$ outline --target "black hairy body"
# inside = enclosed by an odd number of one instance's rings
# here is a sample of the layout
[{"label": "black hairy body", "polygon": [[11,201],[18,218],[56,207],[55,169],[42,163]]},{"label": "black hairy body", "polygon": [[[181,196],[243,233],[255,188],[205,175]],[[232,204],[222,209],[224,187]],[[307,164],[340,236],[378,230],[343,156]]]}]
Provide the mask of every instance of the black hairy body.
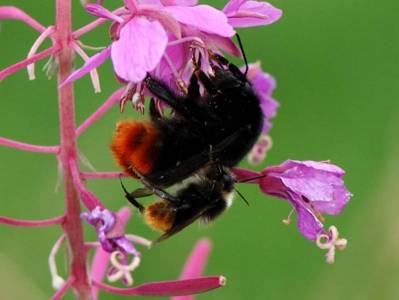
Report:
[{"label": "black hairy body", "polygon": [[[162,117],[155,107],[154,101],[151,102],[150,109],[151,121],[148,125],[156,132],[157,138],[151,140],[150,151],[136,152],[141,145],[147,143],[145,130],[132,135],[128,138],[124,138],[128,135],[122,124],[117,131],[112,147],[116,158],[129,174],[136,177],[131,171],[133,167],[157,187],[167,187],[179,182],[190,176],[202,168],[211,161],[215,161],[222,166],[230,168],[238,164],[254,145],[261,132],[263,125],[263,116],[258,97],[242,72],[234,65],[229,63],[222,57],[217,56],[217,60],[222,60],[222,64],[213,67],[213,74],[206,74],[198,68],[191,77],[187,95],[178,95],[158,79],[147,77],[146,86],[157,99],[164,102],[172,108],[174,113],[171,117]],[[205,91],[204,96],[200,94],[199,81],[203,86]],[[143,168],[139,165],[146,161],[150,167]],[[134,148],[128,150],[133,144]]]}]

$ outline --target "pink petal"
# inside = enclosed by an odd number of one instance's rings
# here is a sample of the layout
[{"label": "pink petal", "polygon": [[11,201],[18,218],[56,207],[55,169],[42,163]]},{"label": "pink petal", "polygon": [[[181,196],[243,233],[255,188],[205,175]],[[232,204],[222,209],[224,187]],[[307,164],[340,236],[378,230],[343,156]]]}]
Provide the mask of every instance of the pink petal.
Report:
[{"label": "pink petal", "polygon": [[136,295],[160,297],[189,295],[201,293],[217,288],[221,287],[225,285],[226,279],[222,276],[215,276],[211,277],[207,277],[186,280],[155,282],[148,283],[132,288],[117,288],[97,281],[93,281],[93,285],[109,293],[123,295]]},{"label": "pink petal", "polygon": [[266,2],[250,1],[243,1],[231,1],[234,2],[231,6],[227,5],[223,10],[226,14],[228,16],[229,22],[233,27],[250,27],[254,26],[267,25],[276,22],[282,15],[282,11],[279,9]]},{"label": "pink petal", "polygon": [[25,23],[36,30],[41,33],[42,32],[46,29],[44,26],[20,9],[16,7],[10,6],[0,6],[0,20],[19,20]]},{"label": "pink petal", "polygon": [[211,244],[210,240],[206,239],[202,239],[196,244],[185,264],[183,271],[179,279],[186,279],[198,277],[202,275],[211,250]]},{"label": "pink petal", "polygon": [[[109,261],[111,254],[107,252],[101,247],[97,247],[93,260],[91,272],[91,276],[92,280],[100,282],[102,281],[106,273]],[[98,294],[99,290],[97,287],[93,286],[91,291],[93,300],[97,300],[98,298]]]},{"label": "pink petal", "polygon": [[166,6],[174,6],[172,5],[181,6],[194,6],[196,5],[198,1],[196,0],[161,0],[162,4]]},{"label": "pink petal", "polygon": [[110,47],[107,47],[107,48],[89,58],[81,68],[73,72],[60,86],[62,86],[66,84],[74,81],[80,78],[103,63],[110,55],[111,51]]},{"label": "pink petal", "polygon": [[205,32],[219,35],[225,37],[231,37],[235,35],[235,32],[231,25],[228,22],[226,15],[220,11],[210,6],[206,5],[200,5],[193,7],[171,6],[165,8],[175,19],[181,23],[192,26],[200,30]]},{"label": "pink petal", "polygon": [[142,15],[151,19],[157,20],[158,21],[162,24],[164,28],[171,32],[176,37],[174,38],[180,39],[182,35],[181,32],[180,24],[168,13],[159,9],[160,8],[155,8],[150,6],[146,6],[142,5],[138,11],[138,15]]},{"label": "pink petal", "polygon": [[159,63],[165,51],[167,45],[168,39],[166,32],[158,21],[149,21],[146,19],[135,17],[122,28],[119,40],[115,41],[112,45],[111,52],[111,56],[116,74],[124,80],[131,82],[139,82],[143,80],[148,72],[153,70]]}]

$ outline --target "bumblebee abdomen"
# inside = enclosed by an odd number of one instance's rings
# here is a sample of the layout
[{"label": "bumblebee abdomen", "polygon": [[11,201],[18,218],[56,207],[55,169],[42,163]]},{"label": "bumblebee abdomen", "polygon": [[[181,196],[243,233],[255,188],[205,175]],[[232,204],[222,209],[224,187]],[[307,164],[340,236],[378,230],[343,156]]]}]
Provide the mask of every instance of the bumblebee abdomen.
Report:
[{"label": "bumblebee abdomen", "polygon": [[173,224],[175,220],[175,212],[168,202],[161,200],[146,207],[144,212],[144,216],[146,223],[154,229],[163,232],[165,232],[172,228]]},{"label": "bumblebee abdomen", "polygon": [[139,172],[144,175],[149,174],[153,169],[160,150],[157,148],[158,132],[151,122],[122,121],[117,124],[115,133],[112,141],[111,148],[114,154],[115,158],[119,165],[123,167],[124,171],[130,175],[136,177],[132,170],[132,166]]}]

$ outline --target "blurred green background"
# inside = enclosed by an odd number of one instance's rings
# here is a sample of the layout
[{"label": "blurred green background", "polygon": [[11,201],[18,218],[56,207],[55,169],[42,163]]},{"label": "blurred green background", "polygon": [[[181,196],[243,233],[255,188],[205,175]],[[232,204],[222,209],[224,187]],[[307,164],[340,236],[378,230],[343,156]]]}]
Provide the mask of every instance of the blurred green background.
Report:
[{"label": "blurred green background", "polygon": [[[327,225],[335,224],[349,241],[347,250],[338,254],[334,266],[324,263],[324,253],[300,235],[294,224],[286,226],[281,223],[291,209],[288,203],[264,196],[253,185],[239,187],[252,205],[248,208],[240,200],[221,218],[209,228],[191,227],[175,237],[144,253],[142,265],[135,274],[136,283],[177,278],[187,255],[198,238],[208,236],[214,243],[206,274],[223,274],[228,280],[225,287],[198,297],[204,299],[399,299],[399,221],[398,217],[399,169],[399,44],[398,1],[345,0],[327,1],[305,0],[273,0],[273,4],[284,10],[284,17],[273,26],[240,30],[249,60],[262,60],[263,67],[277,78],[278,87],[274,94],[281,104],[271,132],[274,144],[264,165],[278,164],[287,159],[330,160],[347,170],[345,182],[355,197],[339,217],[327,217]],[[54,192],[57,181],[56,159],[50,155],[29,153],[0,147],[0,215],[31,219],[51,217],[64,211],[63,191]],[[49,80],[39,71],[45,62],[37,64],[37,80],[28,81],[25,69],[0,83],[0,136],[37,144],[52,145],[58,143],[58,118],[55,79]],[[48,252],[61,232],[58,228],[44,229],[25,229],[0,226],[0,299],[46,299],[53,293],[47,263]],[[79,139],[80,150],[99,171],[117,170],[108,147],[115,123],[119,119],[137,117],[129,108],[122,116],[117,106]],[[24,58],[38,34],[20,22],[6,21],[0,24],[0,69]],[[77,122],[81,123],[119,86],[112,73],[110,61],[99,69],[103,93],[94,94],[87,75],[76,83]],[[91,181],[89,186],[110,209],[116,210],[126,204],[118,181],[99,181]],[[17,5],[47,26],[53,23],[54,2],[49,1],[0,0],[1,5]],[[153,239],[158,235],[146,227],[136,212],[127,230]],[[82,38],[86,44],[100,46],[108,44],[105,26]],[[74,29],[91,20],[76,0],[74,8]],[[86,228],[88,238],[94,238],[93,229]],[[213,1],[214,6],[222,7],[225,1]],[[104,294],[102,299],[123,299]],[[78,58],[75,65],[79,66],[83,63]],[[119,2],[105,1],[115,6]],[[134,183],[126,181],[131,188]]]}]

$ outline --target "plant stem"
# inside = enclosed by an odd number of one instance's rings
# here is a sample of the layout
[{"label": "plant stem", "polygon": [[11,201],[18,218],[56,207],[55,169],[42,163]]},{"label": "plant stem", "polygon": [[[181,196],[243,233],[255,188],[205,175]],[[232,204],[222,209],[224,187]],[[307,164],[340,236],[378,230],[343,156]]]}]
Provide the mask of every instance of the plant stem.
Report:
[{"label": "plant stem", "polygon": [[[60,133],[61,137],[60,146],[60,157],[63,173],[66,203],[66,217],[64,225],[65,233],[68,241],[71,257],[70,276],[74,278],[73,285],[75,291],[78,299],[88,299],[90,294],[90,286],[87,274],[86,263],[86,250],[84,244],[82,223],[80,217],[80,206],[77,192],[74,185],[69,161],[77,157],[75,130],[75,120],[74,99],[73,84],[69,83],[58,89],[60,124]],[[55,42],[61,49],[56,55],[59,66],[58,77],[58,84],[61,84],[70,74],[72,69],[73,55],[73,51],[70,45],[72,39],[71,22],[71,0],[56,0],[56,23]]]}]

